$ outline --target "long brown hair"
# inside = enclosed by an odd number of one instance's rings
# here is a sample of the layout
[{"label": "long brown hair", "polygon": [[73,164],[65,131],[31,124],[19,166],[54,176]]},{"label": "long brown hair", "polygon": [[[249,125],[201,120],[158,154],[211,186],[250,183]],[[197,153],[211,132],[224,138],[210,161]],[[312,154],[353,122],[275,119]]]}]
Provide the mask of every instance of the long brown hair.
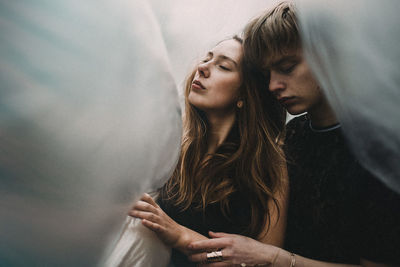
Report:
[{"label": "long brown hair", "polygon": [[[207,206],[214,203],[219,203],[223,214],[228,217],[229,211],[229,205],[228,196],[237,191],[246,192],[251,210],[251,221],[243,234],[256,238],[263,230],[265,223],[270,223],[269,217],[268,202],[280,187],[284,176],[283,169],[285,162],[278,140],[284,127],[286,113],[265,88],[259,88],[250,73],[242,68],[243,82],[240,91],[240,99],[244,101],[242,108],[237,109],[236,120],[226,139],[212,155],[207,155],[207,140],[209,125],[204,113],[188,102],[188,97],[196,69],[189,75],[185,84],[185,110],[183,126],[183,137],[180,158],[177,166],[172,176],[160,191],[160,197],[168,200],[184,211],[190,207],[204,211]],[[242,44],[242,40],[236,36],[232,38]]]}]

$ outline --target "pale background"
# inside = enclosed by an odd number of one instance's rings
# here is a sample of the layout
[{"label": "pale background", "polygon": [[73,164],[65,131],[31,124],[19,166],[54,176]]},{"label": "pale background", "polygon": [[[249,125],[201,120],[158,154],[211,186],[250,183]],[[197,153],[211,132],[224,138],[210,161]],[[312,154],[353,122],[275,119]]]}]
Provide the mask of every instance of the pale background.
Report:
[{"label": "pale background", "polygon": [[182,90],[182,84],[187,74],[201,56],[221,40],[228,38],[236,34],[240,34],[247,22],[252,18],[258,15],[278,1],[274,0],[255,0],[249,1],[221,0],[215,1],[211,0],[197,1],[192,0],[188,1],[182,0],[149,0],[155,13],[161,29],[169,55],[172,68],[172,73],[175,79],[180,95]]}]

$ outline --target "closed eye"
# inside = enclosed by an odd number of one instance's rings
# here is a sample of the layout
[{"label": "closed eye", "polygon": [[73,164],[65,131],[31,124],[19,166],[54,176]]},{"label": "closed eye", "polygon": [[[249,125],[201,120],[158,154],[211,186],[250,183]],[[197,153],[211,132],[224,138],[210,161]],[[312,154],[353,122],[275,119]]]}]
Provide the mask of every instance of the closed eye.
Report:
[{"label": "closed eye", "polygon": [[227,71],[230,71],[231,69],[222,65],[219,65],[220,68]]},{"label": "closed eye", "polygon": [[285,74],[289,74],[294,70],[297,65],[297,62],[296,64],[292,64],[288,66],[282,66],[277,69],[278,72]]}]

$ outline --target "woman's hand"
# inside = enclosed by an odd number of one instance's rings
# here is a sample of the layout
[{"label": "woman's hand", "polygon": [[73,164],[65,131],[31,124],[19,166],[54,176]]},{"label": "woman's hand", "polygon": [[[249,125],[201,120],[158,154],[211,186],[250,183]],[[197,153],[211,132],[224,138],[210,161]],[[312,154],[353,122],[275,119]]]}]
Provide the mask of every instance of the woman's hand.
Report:
[{"label": "woman's hand", "polygon": [[182,230],[183,232],[182,226],[177,223],[168,216],[157,204],[149,194],[143,194],[140,200],[137,202],[129,213],[130,216],[137,218],[142,219],[142,224],[151,230],[155,232],[164,243],[169,246],[176,248],[179,244],[180,239],[183,235]]},{"label": "woman's hand", "polygon": [[[231,234],[209,232],[209,234],[212,239],[201,241],[191,243],[188,248],[192,250],[194,254],[189,257],[191,261],[202,263],[206,266],[263,266],[269,266],[275,262],[281,250],[280,248],[262,243],[253,239],[243,236]],[[219,250],[222,252],[222,261],[211,263],[207,263],[207,252],[216,251]],[[290,267],[290,262],[286,265]]]},{"label": "woman's hand", "polygon": [[149,194],[144,194],[128,214],[131,216],[137,218],[142,219],[142,224],[156,233],[161,240],[167,245],[177,249],[186,254],[192,252],[187,247],[189,243],[196,241],[207,239],[208,238],[202,235],[179,224],[173,220],[161,209]]}]

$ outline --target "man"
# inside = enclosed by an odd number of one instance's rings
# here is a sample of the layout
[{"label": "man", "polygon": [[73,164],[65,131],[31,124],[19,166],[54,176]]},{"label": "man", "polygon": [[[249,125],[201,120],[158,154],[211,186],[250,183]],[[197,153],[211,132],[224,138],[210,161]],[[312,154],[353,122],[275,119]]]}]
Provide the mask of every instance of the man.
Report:
[{"label": "man", "polygon": [[[400,247],[400,197],[382,184],[364,169],[359,164],[350,151],[342,135],[340,124],[304,59],[298,30],[295,7],[291,3],[283,2],[247,25],[245,32],[245,58],[251,65],[256,75],[270,74],[269,89],[292,116],[306,113],[288,123],[285,147],[288,159],[288,170],[290,182],[290,195],[285,245],[283,250],[245,237],[220,233],[209,233],[214,239],[192,243],[191,248],[197,251],[221,249],[223,262],[209,264],[212,266],[229,266],[233,264],[244,266],[273,264],[273,266],[346,266],[350,265],[377,266],[400,265],[399,253]],[[205,253],[197,253],[190,258],[195,261],[207,260]]]}]

